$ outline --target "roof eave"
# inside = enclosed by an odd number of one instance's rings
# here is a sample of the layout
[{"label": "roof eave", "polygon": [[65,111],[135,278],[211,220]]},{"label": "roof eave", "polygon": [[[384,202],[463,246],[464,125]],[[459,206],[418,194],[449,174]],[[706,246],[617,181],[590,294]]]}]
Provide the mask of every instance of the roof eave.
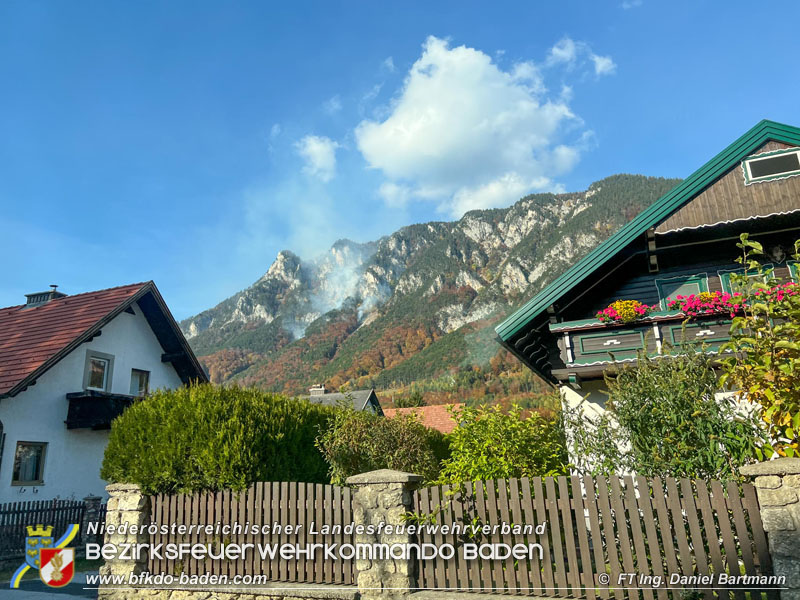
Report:
[{"label": "roof eave", "polygon": [[48,359],[44,363],[5,393],[0,398],[9,398],[17,395],[32,385],[51,368],[76,348],[96,335],[100,330],[129,306],[147,293],[154,284],[150,281],[142,285],[138,291],[100,319],[93,325]]},{"label": "roof eave", "polygon": [[5,393],[0,395],[0,399],[14,397],[32,385],[51,368],[76,348],[96,335],[99,331],[131,305],[144,297],[147,293],[151,293],[162,311],[173,328],[180,343],[195,368],[201,376],[197,378],[203,382],[209,382],[205,372],[187,342],[157,289],[153,281],[148,281],[142,285],[139,290],[108,313],[83,333],[51,357],[30,374]]}]

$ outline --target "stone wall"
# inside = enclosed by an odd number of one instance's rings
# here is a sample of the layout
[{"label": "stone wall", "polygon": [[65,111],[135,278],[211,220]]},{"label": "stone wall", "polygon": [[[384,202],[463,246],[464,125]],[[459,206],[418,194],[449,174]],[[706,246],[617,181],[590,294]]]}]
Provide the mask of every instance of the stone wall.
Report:
[{"label": "stone wall", "polygon": [[[357,487],[353,499],[353,517],[356,522],[377,525],[382,522],[396,524],[402,524],[404,515],[413,509],[412,491],[423,479],[417,475],[384,469],[354,476],[347,479],[348,484]],[[409,588],[417,587],[417,564],[415,560],[369,560],[365,559],[356,561],[358,589],[363,599],[407,597]],[[414,542],[413,537],[406,533],[402,534],[381,532],[370,535],[364,534],[356,535],[356,544],[405,544]]]},{"label": "stone wall", "polygon": [[781,575],[786,577],[785,589],[780,592],[781,600],[800,600],[800,458],[782,458],[777,460],[745,466],[741,470],[742,474],[753,479],[757,492],[763,524],[768,536],[769,548],[775,575]]}]

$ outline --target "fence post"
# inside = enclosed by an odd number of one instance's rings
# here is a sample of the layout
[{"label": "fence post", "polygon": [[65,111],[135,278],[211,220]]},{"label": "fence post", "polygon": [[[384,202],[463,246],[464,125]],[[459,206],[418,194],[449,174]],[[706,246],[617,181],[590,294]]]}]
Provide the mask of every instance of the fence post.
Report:
[{"label": "fence post", "polygon": [[[376,526],[382,522],[393,526],[403,524],[403,515],[413,509],[412,492],[423,479],[420,475],[383,469],[353,476],[347,479],[347,484],[357,487],[353,499],[353,519],[356,524],[371,524]],[[382,560],[363,559],[356,562],[358,588],[363,600],[375,598],[397,598],[407,596],[409,588],[417,588],[417,558],[397,559],[388,557]],[[373,534],[355,534],[356,544],[403,544],[414,543],[416,537],[405,533],[390,533],[380,530]]]},{"label": "fence post", "polygon": [[102,497],[91,495],[89,495],[83,498],[84,506],[83,517],[80,525],[81,527],[80,533],[82,542],[84,544],[91,540],[88,533],[88,527],[89,523],[99,521],[100,508],[102,501]]},{"label": "fence post", "polygon": [[[134,484],[109,484],[106,489],[110,497],[107,504],[106,527],[112,526],[116,528],[125,523],[129,529],[132,525],[140,526],[150,524],[150,501],[149,496],[143,494],[138,486]],[[121,575],[138,574],[147,570],[147,560],[146,553],[142,553],[142,558],[135,560],[123,560],[115,559],[106,561],[100,572],[105,575]],[[123,543],[134,544],[148,544],[150,539],[148,532],[130,533],[126,527],[125,533],[119,533],[115,530],[113,534],[106,529],[104,542],[118,546]],[[101,589],[100,597],[104,596]]]},{"label": "fence post", "polygon": [[739,471],[745,476],[754,478],[763,525],[768,537],[769,548],[775,575],[786,577],[785,590],[781,591],[781,600],[800,600],[800,458],[781,458],[776,460],[759,463],[742,467]]}]

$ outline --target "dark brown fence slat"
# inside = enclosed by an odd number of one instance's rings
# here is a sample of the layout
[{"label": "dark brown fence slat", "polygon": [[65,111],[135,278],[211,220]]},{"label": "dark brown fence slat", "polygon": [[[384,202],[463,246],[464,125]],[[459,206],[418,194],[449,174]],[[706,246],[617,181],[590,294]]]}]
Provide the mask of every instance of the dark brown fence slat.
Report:
[{"label": "dark brown fence slat", "polygon": [[[623,504],[629,517],[630,530],[633,541],[633,548],[635,551],[635,561],[633,573],[647,576],[651,574],[650,566],[647,559],[647,550],[645,546],[642,530],[641,518],[636,500],[636,490],[634,480],[632,476],[627,476],[623,478],[625,493],[623,500]],[[638,580],[635,585],[642,588],[642,594],[646,600],[652,600],[654,596],[652,588],[646,585],[639,586]]]},{"label": "dark brown fence slat", "polygon": [[[610,476],[611,496],[611,505],[614,512],[615,524],[617,529],[618,547],[622,557],[622,564],[625,572],[629,574],[634,572],[632,551],[625,511],[622,500],[622,493],[619,476]],[[638,599],[638,591],[634,590],[635,584],[625,579],[622,586],[626,588],[628,597],[631,600]],[[614,579],[611,583],[618,585]]]},{"label": "dark brown fence slat", "polygon": [[557,596],[566,597],[568,594],[567,577],[565,555],[562,545],[561,532],[561,522],[559,518],[558,501],[553,478],[549,477],[545,479],[545,504],[548,508],[551,537],[553,552],[555,575],[557,588],[555,592]]},{"label": "dark brown fence slat", "polygon": [[[489,517],[487,523],[493,526],[498,524],[499,518],[499,512],[497,502],[497,493],[496,482],[492,480],[487,480],[485,484],[487,503],[487,509]],[[489,562],[492,570],[493,583],[492,585],[496,593],[503,593],[508,587],[502,562],[498,560],[493,560]],[[490,543],[494,544],[501,543],[501,538],[499,534],[493,533],[489,535]]]},{"label": "dark brown fence slat", "polygon": [[[419,573],[419,585],[423,588],[430,588],[434,587],[433,574],[433,566],[431,561],[426,561],[420,560],[418,569]],[[429,498],[430,492],[429,488],[420,489],[417,495],[418,503],[417,511],[420,516],[424,517],[430,514],[430,503]],[[422,531],[419,536],[420,542],[427,542],[429,537]],[[424,525],[426,521],[424,519],[420,525]]]},{"label": "dark brown fence slat", "polygon": [[[510,523],[508,491],[507,487],[508,483],[505,479],[498,479],[497,483],[499,518],[495,524]],[[504,587],[508,589],[510,593],[515,593],[518,587],[517,578],[513,557],[509,557],[505,562],[505,568],[503,569],[504,581]],[[504,544],[513,545],[513,541],[509,534],[503,534],[501,530],[499,541]]]},{"label": "dark brown fence slat", "polygon": [[[476,498],[478,517],[480,525],[485,525],[489,523],[489,517],[487,517],[487,510],[485,486],[483,482],[474,482],[474,493]],[[480,561],[481,569],[482,589],[489,592],[493,586],[492,579],[492,572],[490,562],[485,560],[475,559]],[[481,533],[478,544],[489,540]]]},{"label": "dark brown fence slat", "polygon": [[[476,581],[471,579],[472,574],[469,563],[475,561],[467,561],[463,559],[463,543],[467,537],[463,534],[453,537],[457,555],[459,557],[457,573],[458,588],[467,589],[471,587],[476,587]],[[464,514],[465,492],[465,485],[459,484],[457,488],[453,488],[454,493],[452,498],[453,510],[453,523],[462,526],[465,524]]]},{"label": "dark brown fence slat", "polygon": [[[328,485],[324,485],[324,506],[325,510],[323,523],[330,524],[332,521],[332,486]],[[329,582],[332,580],[333,568],[332,561],[324,561],[324,581]],[[325,534],[325,543],[329,545],[332,541],[332,538],[330,534]]]},{"label": "dark brown fence slat", "polygon": [[731,481],[727,485],[727,493],[726,500],[728,508],[733,513],[733,521],[737,538],[738,544],[745,567],[745,573],[749,575],[755,575],[756,573],[751,538],[749,534],[742,505],[741,498],[737,484]]},{"label": "dark brown fence slat", "polygon": [[[595,563],[595,570],[597,574],[605,571],[606,563],[604,556],[601,530],[597,505],[595,483],[592,477],[586,476],[582,479],[586,494],[584,501],[589,517],[589,524]],[[595,575],[593,575],[591,583],[593,588],[599,588],[599,590],[595,590],[603,599],[607,599],[609,596],[608,586],[599,584]]]},{"label": "dark brown fence slat", "polygon": [[618,553],[618,544],[613,519],[611,513],[610,497],[606,480],[601,477],[596,480],[598,493],[597,500],[601,517],[601,523],[607,556],[611,573],[610,584],[614,597],[618,600],[624,597],[624,591],[620,589],[617,583],[620,573],[620,567]]},{"label": "dark brown fence slat", "polygon": [[[727,505],[725,500],[722,486],[719,481],[714,480],[710,482],[711,494],[711,504],[717,514],[720,532],[722,538],[726,561],[728,565],[729,574],[739,575],[739,567],[735,541],[728,516],[727,511]],[[740,600],[744,600],[745,596],[744,591],[734,589],[734,596]]]},{"label": "dark brown fence slat", "polygon": [[[442,500],[440,496],[440,491],[438,486],[433,486],[430,490],[431,511],[436,515],[436,524],[441,526],[441,516]],[[438,559],[434,561],[434,577],[435,587],[442,588],[447,588],[447,583],[445,569],[445,561]],[[435,532],[431,541],[438,547],[443,543],[443,537],[439,526]]]},{"label": "dark brown fence slat", "polygon": [[[680,479],[682,506],[688,522],[689,527],[691,547],[695,558],[697,572],[707,576],[710,572],[708,565],[706,554],[706,549],[702,533],[702,529],[698,517],[698,509],[695,503],[692,482],[686,478]],[[713,590],[709,587],[704,588],[704,595],[708,600],[712,600],[713,596]]]},{"label": "dark brown fence slat", "polygon": [[[349,487],[345,487],[343,490],[343,506],[345,510],[343,520],[344,523],[351,523],[353,519],[352,505],[351,500],[351,491]],[[355,584],[355,579],[356,573],[354,560],[344,562],[345,571],[344,584],[351,585]],[[354,542],[352,538],[344,537],[350,543]]]},{"label": "dark brown fence slat", "polygon": [[[442,485],[442,507],[440,523],[444,526],[448,526],[452,532],[454,521],[454,492],[450,485]],[[456,553],[452,559],[445,561],[445,566],[446,584],[448,588],[453,589],[457,588],[463,585],[463,580],[459,580],[459,565],[461,560],[459,554],[458,549],[455,543]],[[454,536],[450,535],[449,538],[454,540]],[[443,540],[448,539],[443,535]]]},{"label": "dark brown fence slat", "polygon": [[[696,481],[695,483],[697,504],[700,509],[703,521],[706,527],[706,534],[711,561],[711,565],[715,573],[720,573],[725,572],[725,568],[721,551],[721,545],[719,535],[707,485],[706,481]],[[729,598],[729,594],[726,590],[718,589],[717,592],[721,598]]]},{"label": "dark brown fence slat", "polygon": [[594,600],[596,595],[594,590],[593,575],[592,558],[589,551],[589,544],[587,534],[587,515],[584,507],[583,492],[580,479],[576,476],[571,476],[572,506],[575,516],[575,527],[577,532],[579,548],[579,560],[582,576],[582,581],[584,590],[582,595],[590,600]]},{"label": "dark brown fence slat", "polygon": [[573,597],[581,597],[581,580],[578,568],[576,547],[570,498],[566,477],[562,476],[557,478],[558,492],[558,502],[561,512],[564,535],[564,543],[566,548],[568,563],[568,581],[570,589],[570,595]]},{"label": "dark brown fence slat", "polygon": [[665,498],[666,496],[664,485],[658,476],[652,479],[653,503],[655,507],[661,539],[661,548],[667,564],[667,573],[679,573],[679,568],[673,540],[673,533]]},{"label": "dark brown fence slat", "polygon": [[[525,525],[534,524],[533,522],[527,520],[522,513],[521,506],[521,493],[519,489],[519,481],[516,477],[509,480],[510,511],[512,522],[516,525],[520,525],[524,529]],[[538,565],[538,561],[534,560],[522,559],[518,564],[519,586],[523,594],[531,594],[531,586],[530,575],[533,574],[534,576],[538,574],[538,566],[533,570],[533,565]],[[519,534],[513,536],[512,544],[526,544],[525,534]]]},{"label": "dark brown fence slat", "polygon": [[[762,522],[758,503],[754,486],[749,483],[742,484],[743,497],[743,504],[748,516],[753,536],[753,542],[758,559],[760,574],[767,575],[773,575],[772,563]],[[778,590],[770,589],[766,592],[768,600],[778,600]]]},{"label": "dark brown fence slat", "polygon": [[[544,593],[546,595],[556,593],[555,587],[557,586],[554,576],[553,563],[550,540],[552,534],[552,526],[547,515],[543,484],[541,477],[533,477],[532,481],[537,523],[546,523],[546,529],[545,534],[539,539],[543,547],[544,558],[543,563],[543,580],[545,588]],[[528,479],[523,479],[523,498],[531,492]]]},{"label": "dark brown fence slat", "polygon": [[[475,490],[472,482],[466,482],[462,484],[464,491],[464,499],[463,506],[466,517],[464,523],[472,523],[474,518],[477,514],[477,502]],[[473,560],[468,562],[470,574],[471,589],[479,590],[482,586],[481,567],[480,560]],[[473,544],[479,540],[478,536],[464,538]]]},{"label": "dark brown fence slat", "polygon": [[680,497],[675,478],[670,477],[666,478],[667,496],[667,504],[671,512],[673,532],[678,544],[680,559],[680,566],[684,575],[691,575],[693,571],[693,562],[691,552],[689,546],[684,519],[681,508]]}]

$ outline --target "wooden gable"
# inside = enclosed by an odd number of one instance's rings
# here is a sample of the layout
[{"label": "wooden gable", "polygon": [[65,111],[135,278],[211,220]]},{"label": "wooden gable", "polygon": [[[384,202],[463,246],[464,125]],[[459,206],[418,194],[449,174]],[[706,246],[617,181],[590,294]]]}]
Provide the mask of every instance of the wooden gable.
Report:
[{"label": "wooden gable", "polygon": [[[746,185],[741,161],[739,162],[687,204],[670,216],[656,227],[656,233],[662,234],[683,229],[690,229],[755,218],[800,211],[800,176]],[[796,147],[789,144],[770,140],[749,156],[780,150]]]}]

